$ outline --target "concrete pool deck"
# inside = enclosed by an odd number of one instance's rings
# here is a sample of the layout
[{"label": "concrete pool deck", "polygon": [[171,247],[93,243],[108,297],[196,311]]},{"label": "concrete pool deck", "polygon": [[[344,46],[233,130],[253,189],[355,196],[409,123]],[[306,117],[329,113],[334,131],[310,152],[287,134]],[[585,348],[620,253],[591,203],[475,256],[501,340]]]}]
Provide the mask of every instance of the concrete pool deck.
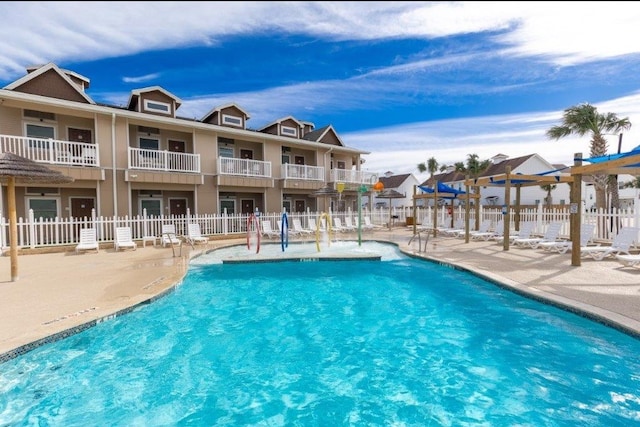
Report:
[{"label": "concrete pool deck", "polygon": [[[115,252],[112,247],[104,247],[97,253],[76,254],[73,247],[63,251],[18,256],[19,280],[10,282],[10,256],[0,256],[0,363],[24,353],[43,342],[53,341],[76,332],[137,305],[150,301],[179,285],[187,271],[190,258],[206,251],[233,244],[246,244],[246,238],[211,240],[206,247],[183,245],[182,252],[159,246],[140,247],[136,250]],[[419,252],[416,239],[409,245],[412,234],[411,228],[397,227],[391,230],[379,230],[363,233],[363,240],[393,241],[407,254],[458,266],[515,290],[589,316],[640,338],[640,268],[624,266],[612,258],[599,261],[584,258],[580,267],[571,266],[571,254],[552,254],[537,250],[512,247],[507,252],[496,242],[475,241],[465,243],[463,238],[445,237],[430,238],[426,251]],[[356,233],[338,234],[339,239],[357,240]]]}]

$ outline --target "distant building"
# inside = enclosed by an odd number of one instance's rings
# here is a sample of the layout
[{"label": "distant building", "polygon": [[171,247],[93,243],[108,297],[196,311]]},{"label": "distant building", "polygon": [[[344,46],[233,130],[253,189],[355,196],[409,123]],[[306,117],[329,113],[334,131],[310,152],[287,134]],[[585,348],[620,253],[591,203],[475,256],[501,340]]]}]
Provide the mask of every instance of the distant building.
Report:
[{"label": "distant building", "polygon": [[384,185],[384,189],[391,189],[396,191],[405,196],[404,198],[391,199],[381,198],[377,198],[373,193],[373,207],[413,207],[413,197],[414,185],[419,185],[418,179],[412,174],[393,175],[393,172],[388,171],[378,180]]}]

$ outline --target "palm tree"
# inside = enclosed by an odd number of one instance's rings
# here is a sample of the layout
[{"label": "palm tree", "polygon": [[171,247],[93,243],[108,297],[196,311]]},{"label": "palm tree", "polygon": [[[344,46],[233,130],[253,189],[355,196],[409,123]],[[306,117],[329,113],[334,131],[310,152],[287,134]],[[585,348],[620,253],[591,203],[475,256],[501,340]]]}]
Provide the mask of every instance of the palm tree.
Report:
[{"label": "palm tree", "polygon": [[545,199],[545,203],[547,207],[551,207],[552,203],[552,199],[551,192],[557,188],[556,184],[544,184],[539,186],[542,190],[547,192],[547,196]]},{"label": "palm tree", "polygon": [[427,171],[430,173],[430,177],[434,177],[433,176],[438,170],[438,166],[439,166],[437,161],[434,157],[430,157],[432,158],[429,158],[426,164],[423,162],[417,165],[418,170],[421,174]]},{"label": "palm tree", "polygon": [[[587,134],[591,135],[590,148],[590,156],[595,157],[605,155],[608,149],[606,140],[603,136],[607,133],[618,133],[631,127],[631,124],[628,118],[619,118],[613,113],[602,114],[598,112],[596,107],[588,103],[585,103],[565,109],[561,124],[550,128],[546,133],[548,138],[558,140],[561,138],[571,135],[583,136]],[[606,207],[605,193],[607,186],[608,177],[605,175],[595,175],[594,180],[596,191],[596,207],[601,209]],[[617,185],[611,190],[617,192]]]}]

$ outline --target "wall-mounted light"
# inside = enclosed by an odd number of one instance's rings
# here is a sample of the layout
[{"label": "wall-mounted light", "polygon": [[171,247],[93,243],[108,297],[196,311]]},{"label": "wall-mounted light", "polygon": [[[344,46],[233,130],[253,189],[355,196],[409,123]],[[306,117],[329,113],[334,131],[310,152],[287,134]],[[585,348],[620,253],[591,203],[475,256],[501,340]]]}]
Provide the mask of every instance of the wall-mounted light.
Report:
[{"label": "wall-mounted light", "polygon": [[133,175],[130,175],[131,180],[132,179],[136,179],[138,176],[135,174],[131,174]]}]

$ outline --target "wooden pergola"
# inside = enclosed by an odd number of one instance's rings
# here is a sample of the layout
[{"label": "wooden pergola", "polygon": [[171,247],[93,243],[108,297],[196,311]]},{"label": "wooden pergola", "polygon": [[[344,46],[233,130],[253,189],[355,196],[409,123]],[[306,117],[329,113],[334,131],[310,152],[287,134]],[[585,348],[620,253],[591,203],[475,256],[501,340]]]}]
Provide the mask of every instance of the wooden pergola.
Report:
[{"label": "wooden pergola", "polygon": [[483,186],[502,186],[505,190],[503,212],[504,216],[503,233],[504,237],[503,242],[503,251],[509,251],[509,245],[510,215],[506,215],[510,211],[511,203],[511,187],[515,187],[516,192],[514,221],[518,230],[520,219],[520,206],[521,188],[529,186],[538,186],[548,184],[566,183],[572,185],[574,181],[573,177],[566,175],[555,175],[535,174],[531,175],[519,174],[512,174],[510,166],[507,166],[503,174],[496,175],[489,177],[473,178],[464,180],[467,187],[474,186],[478,187]]},{"label": "wooden pergola", "polygon": [[[466,204],[465,223],[465,230],[466,240],[468,243],[469,233],[469,215],[470,199],[478,199],[480,194],[470,194],[468,186],[466,192],[462,194],[444,191],[438,191],[438,183],[436,183],[432,193],[428,193],[418,194],[417,191],[418,186],[414,185],[413,204],[413,209],[414,219],[415,219],[416,205],[416,201],[420,199],[434,199],[433,226],[433,232],[434,238],[437,234],[437,218],[438,206],[437,199],[445,199],[452,200],[452,204],[454,199],[464,199]],[[414,220],[413,225],[413,234],[415,235],[417,231],[417,221]],[[476,202],[477,210],[479,207]]]},{"label": "wooden pergola", "polygon": [[581,213],[580,205],[581,201],[582,179],[582,175],[616,175],[627,174],[636,176],[640,176],[640,150],[633,149],[631,152],[614,155],[605,156],[584,160],[594,162],[588,165],[582,165],[582,153],[576,153],[574,156],[574,165],[571,169],[571,176],[573,180],[573,187],[571,193],[571,224],[572,256],[571,265],[576,266],[580,266],[580,235]]}]

